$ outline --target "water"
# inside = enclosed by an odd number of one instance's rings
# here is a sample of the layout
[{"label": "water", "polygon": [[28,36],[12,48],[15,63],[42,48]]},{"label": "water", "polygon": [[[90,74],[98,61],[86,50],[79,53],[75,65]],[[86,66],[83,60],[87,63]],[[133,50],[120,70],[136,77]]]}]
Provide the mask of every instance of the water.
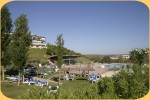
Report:
[{"label": "water", "polygon": [[118,68],[125,67],[129,64],[123,63],[113,63],[109,64],[107,64],[106,63],[105,68]]}]

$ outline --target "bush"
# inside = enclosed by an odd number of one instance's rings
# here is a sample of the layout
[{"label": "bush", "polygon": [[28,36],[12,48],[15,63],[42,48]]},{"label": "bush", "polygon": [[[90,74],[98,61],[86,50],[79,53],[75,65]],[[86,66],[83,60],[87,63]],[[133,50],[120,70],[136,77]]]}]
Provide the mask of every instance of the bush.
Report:
[{"label": "bush", "polygon": [[118,74],[113,77],[115,88],[115,92],[118,97],[125,99],[130,98],[135,99],[140,98],[147,94],[149,88],[148,83],[149,83],[148,80],[149,76],[147,72],[148,68],[143,69],[145,68],[143,68],[139,65],[133,65],[133,66],[128,69],[129,70],[122,69]]},{"label": "bush", "polygon": [[58,82],[59,78],[60,77],[54,77],[53,80]]},{"label": "bush", "polygon": [[42,87],[44,88],[36,87],[37,86],[31,87],[31,89],[27,92],[29,93],[25,94],[18,99],[96,99],[100,98],[99,94],[98,93],[98,89],[96,83],[95,85],[91,85],[90,87],[87,86],[75,89],[76,90],[70,90],[72,89],[65,90],[61,88],[59,88],[57,92],[49,92],[47,95],[47,91],[48,87]]},{"label": "bush", "polygon": [[110,99],[114,98],[118,98],[117,97],[115,93],[114,87],[114,83],[113,79],[108,77],[105,77],[101,79],[102,80],[98,82],[98,92],[101,97],[105,99],[108,98],[106,99],[110,98],[108,99],[112,98]]},{"label": "bush", "polygon": [[18,70],[16,69],[10,68],[12,69],[7,70],[5,73],[5,74],[10,76],[13,75],[18,75]]},{"label": "bush", "polygon": [[128,89],[129,85],[129,82],[127,82],[131,80],[129,79],[130,77],[130,75],[126,73],[128,72],[125,72],[123,69],[119,74],[114,76],[113,78],[114,82],[115,92],[118,97],[126,99],[129,98],[129,87]]}]

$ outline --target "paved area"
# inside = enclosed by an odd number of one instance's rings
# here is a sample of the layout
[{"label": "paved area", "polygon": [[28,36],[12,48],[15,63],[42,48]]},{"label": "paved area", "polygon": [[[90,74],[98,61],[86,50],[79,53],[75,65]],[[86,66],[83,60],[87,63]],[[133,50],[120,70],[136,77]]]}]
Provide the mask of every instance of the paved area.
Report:
[{"label": "paved area", "polygon": [[37,77],[33,77],[33,79],[39,80],[45,82],[49,82],[58,83],[58,82],[47,79]]}]

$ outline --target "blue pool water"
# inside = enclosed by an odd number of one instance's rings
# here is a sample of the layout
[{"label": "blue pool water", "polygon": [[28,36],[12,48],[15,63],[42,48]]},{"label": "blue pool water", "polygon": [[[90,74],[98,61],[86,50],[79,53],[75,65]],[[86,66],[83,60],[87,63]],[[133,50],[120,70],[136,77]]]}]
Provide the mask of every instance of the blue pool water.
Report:
[{"label": "blue pool water", "polygon": [[125,67],[129,64],[123,63],[113,63],[105,65],[105,68],[118,68]]}]

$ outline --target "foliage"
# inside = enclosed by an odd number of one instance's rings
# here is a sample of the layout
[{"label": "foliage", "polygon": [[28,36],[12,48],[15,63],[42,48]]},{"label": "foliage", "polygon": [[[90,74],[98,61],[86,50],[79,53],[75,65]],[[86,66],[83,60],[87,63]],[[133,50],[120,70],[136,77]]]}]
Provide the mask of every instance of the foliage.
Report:
[{"label": "foliage", "polygon": [[83,55],[79,57],[75,60],[78,62],[84,64],[86,64],[92,61],[87,57]]},{"label": "foliage", "polygon": [[18,70],[17,70],[13,68],[10,69],[5,72],[5,74],[10,76],[13,75],[18,75]]},{"label": "foliage", "polygon": [[101,59],[101,57],[97,55],[97,56],[88,57],[91,59],[89,60],[92,60],[94,62],[101,62],[102,57]]},{"label": "foliage", "polygon": [[15,29],[13,35],[12,33],[11,49],[12,63],[13,61],[14,66],[18,67],[19,69],[25,65],[27,58],[27,52],[29,47],[31,43],[31,38],[28,26],[28,18],[27,20],[26,15],[22,14],[21,16],[16,19],[14,25],[15,23]]},{"label": "foliage", "polygon": [[[48,45],[46,53],[49,55],[56,55],[57,53],[57,46],[55,45],[50,44],[52,45]],[[62,50],[63,48],[63,55],[80,55],[80,54],[75,52],[72,50],[66,49],[68,48],[63,47]]]},{"label": "foliage", "polygon": [[3,52],[6,50],[7,50],[8,45],[10,41],[10,38],[9,37],[12,30],[12,22],[11,15],[7,6],[3,6],[1,12],[1,36],[2,34],[1,40],[2,46],[1,44],[2,47],[1,48]]},{"label": "foliage", "polygon": [[[58,68],[61,68],[63,61],[63,51],[64,53],[63,48],[64,44],[64,40],[62,36],[62,34],[59,34],[57,37],[56,42],[56,46],[57,46],[56,50],[57,58],[57,64]],[[59,77],[58,85],[60,85],[60,75]],[[60,74],[60,70],[59,73]]]},{"label": "foliage", "polygon": [[46,53],[49,55],[56,55],[56,46],[54,45],[48,45]]},{"label": "foliage", "polygon": [[86,86],[84,87],[80,87],[73,92],[73,96],[76,97],[73,99],[94,99],[98,98],[96,99],[100,98],[99,94],[98,93],[98,89],[96,84],[94,84],[88,87]]},{"label": "foliage", "polygon": [[[14,23],[15,27],[14,33],[12,34],[11,47],[11,59],[14,66],[19,69],[19,75],[20,77],[20,72],[22,68],[23,68],[26,63],[28,55],[27,56],[27,51],[28,51],[30,44],[31,46],[31,40],[32,42],[31,36],[29,30],[28,23],[28,19],[27,19],[25,14],[23,14],[17,18]],[[20,85],[20,79],[18,79],[18,85]]]},{"label": "foliage", "polygon": [[106,56],[102,58],[101,61],[103,63],[111,63],[111,60],[109,56]]},{"label": "foliage", "polygon": [[60,69],[62,65],[63,51],[64,41],[62,35],[63,34],[59,34],[57,37],[56,42],[56,47],[57,45],[56,51],[57,57],[58,57],[57,61],[57,65]]},{"label": "foliage", "polygon": [[130,86],[129,82],[131,77],[128,75],[129,73],[125,71],[127,70],[121,70],[121,72],[113,77],[114,82],[115,92],[118,96],[118,97],[126,99],[129,98],[129,88],[128,87]]},{"label": "foliage", "polygon": [[147,86],[145,84],[145,79],[148,80],[148,77],[143,77],[147,74],[149,74],[144,72],[147,70],[143,69],[140,65],[135,65],[131,68],[133,69],[133,73],[132,78],[130,82],[130,87],[129,88],[130,94],[130,98],[138,98],[142,97],[147,94],[148,90]]},{"label": "foliage", "polygon": [[112,78],[106,77],[102,78],[98,83],[98,92],[101,97],[107,99],[113,98],[117,98],[117,96],[115,94],[114,82]]},{"label": "foliage", "polygon": [[[142,67],[139,65],[132,65],[134,66],[129,66],[126,68],[122,68],[117,74],[112,77],[107,77],[101,78],[101,79],[97,84],[95,83],[92,84],[87,82],[87,80],[80,80],[66,81],[62,80],[63,85],[58,89],[58,91],[53,93],[51,92],[47,94],[46,92],[47,92],[48,87],[43,87],[43,88],[35,86],[33,86],[30,88],[28,89],[31,89],[19,98],[20,99],[135,99],[140,98],[147,94],[147,93],[149,89],[149,78],[148,67]],[[54,86],[54,84],[52,85],[51,83],[48,85]]]},{"label": "foliage", "polygon": [[148,63],[148,57],[149,49],[135,49],[131,51],[130,52],[130,59],[134,64],[138,64],[141,65],[145,63]]},{"label": "foliage", "polygon": [[47,87],[42,88],[38,87],[32,87],[27,94],[25,94],[19,98],[22,99],[92,99],[97,98],[97,99],[101,97],[98,95],[98,91],[97,86],[96,84],[92,85],[83,87],[79,86],[79,87],[73,90],[71,89],[67,89],[65,90],[61,88],[59,88],[57,92],[49,92],[47,95],[46,91],[47,93]]},{"label": "foliage", "polygon": [[101,97],[106,99],[107,98],[116,98],[131,99],[135,99],[140,98],[147,94],[147,93],[149,89],[149,85],[148,85],[149,80],[148,67],[143,68],[141,65],[134,65],[132,66],[127,67],[129,68],[124,68],[117,74],[112,77],[109,78],[107,77],[102,78],[101,81],[98,82],[98,87],[99,93]]},{"label": "foliage", "polygon": [[6,5],[2,7],[1,12],[1,44],[2,56],[1,60],[2,66],[3,70],[2,68],[3,73],[2,76],[2,80],[4,80],[4,68],[8,65],[10,64],[10,58],[11,60],[9,49],[10,51],[10,45],[9,47],[10,43],[10,34],[12,30],[12,25],[13,27],[12,22],[11,15],[7,6]]}]

